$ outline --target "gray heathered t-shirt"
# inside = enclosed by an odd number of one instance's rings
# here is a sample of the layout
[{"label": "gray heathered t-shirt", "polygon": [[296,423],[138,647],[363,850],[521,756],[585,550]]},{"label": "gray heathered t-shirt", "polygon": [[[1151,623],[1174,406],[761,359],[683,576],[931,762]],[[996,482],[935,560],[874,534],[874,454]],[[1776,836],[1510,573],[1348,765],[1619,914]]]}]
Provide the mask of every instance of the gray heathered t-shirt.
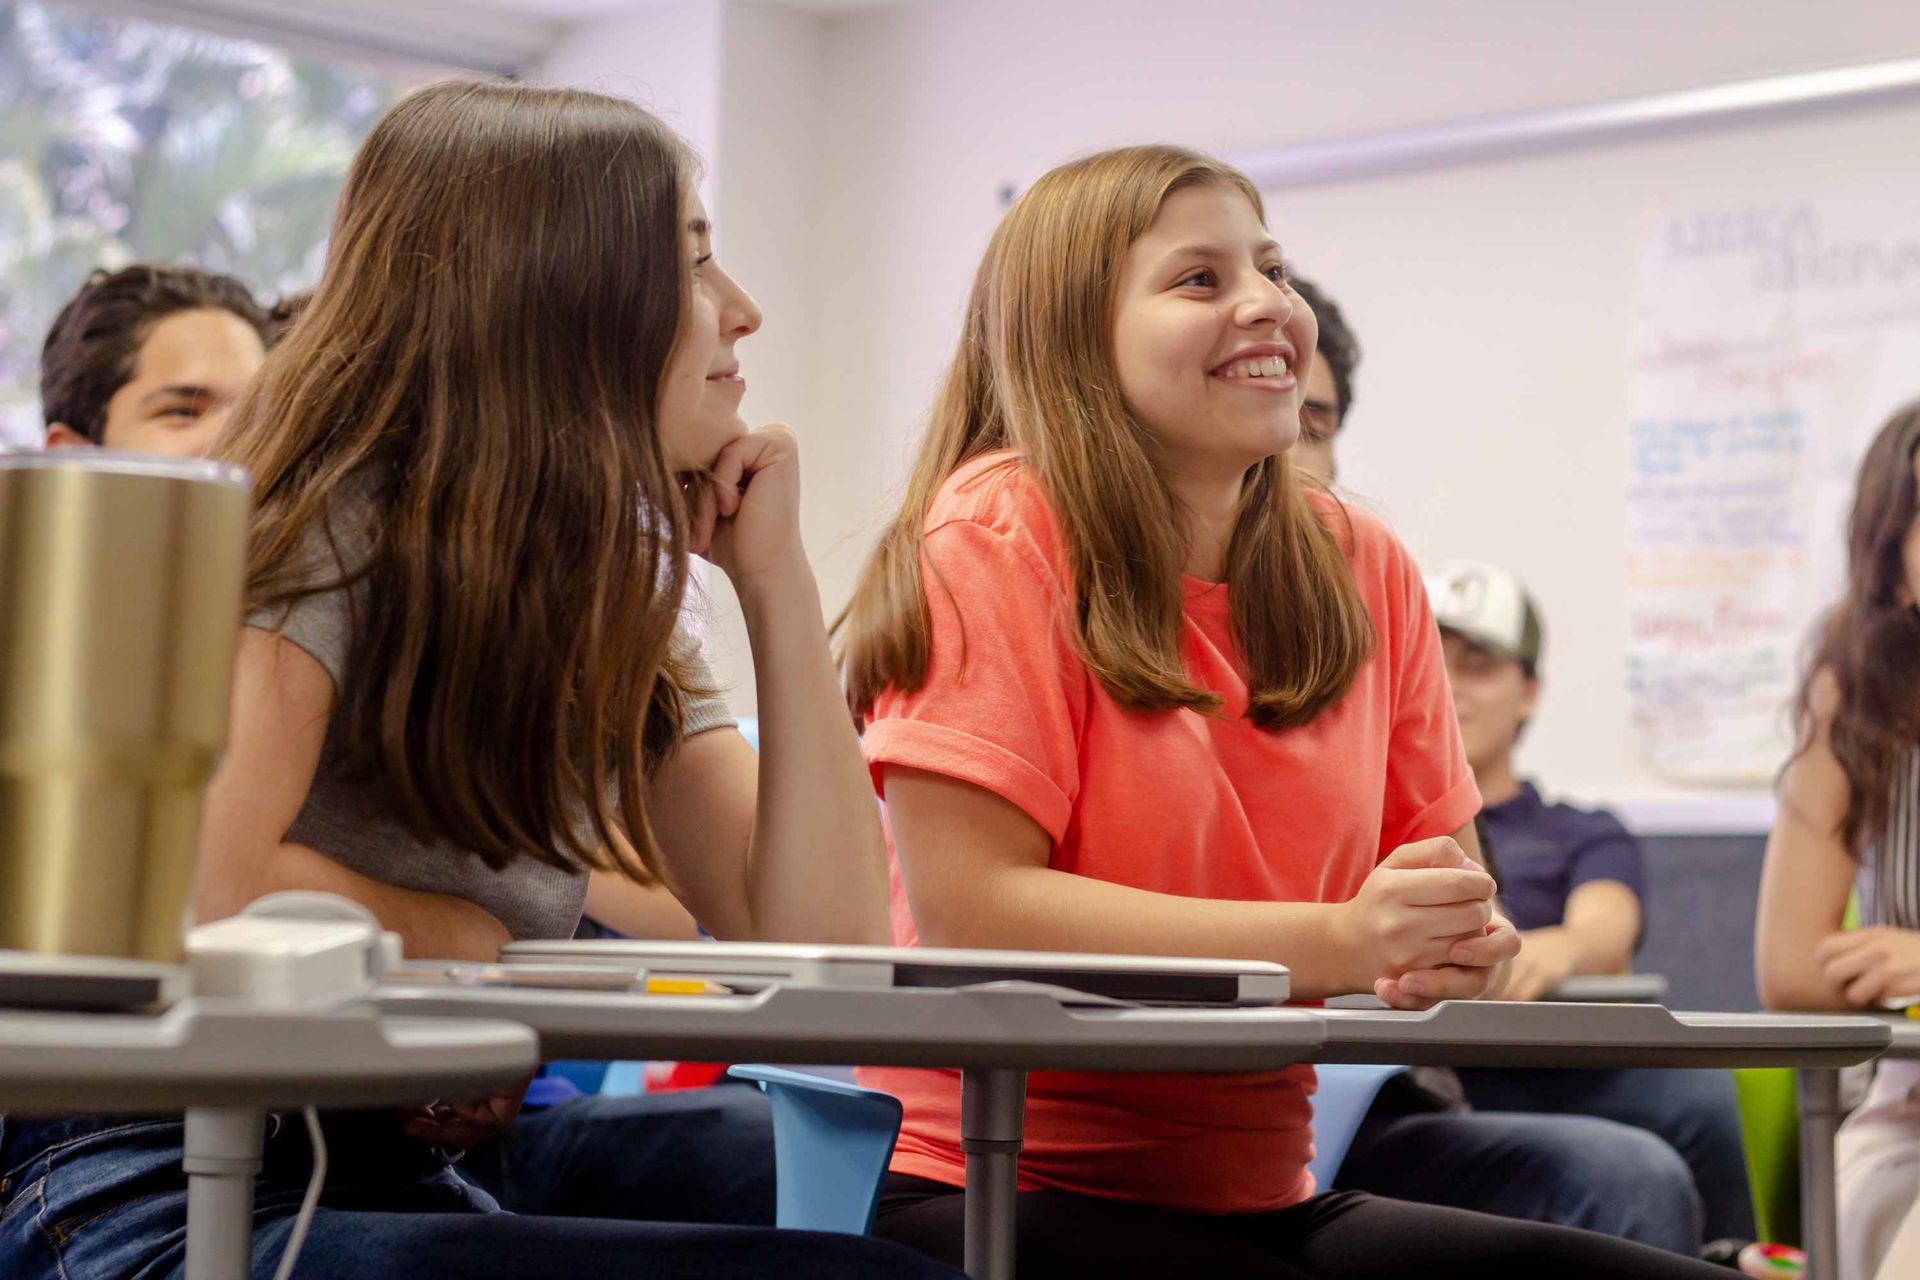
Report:
[{"label": "gray heathered t-shirt", "polygon": [[[587,875],[521,857],[497,872],[471,851],[444,842],[422,843],[381,803],[372,787],[343,776],[330,762],[331,740],[300,811],[285,838],[312,848],[359,873],[404,888],[464,897],[489,911],[517,939],[570,938],[580,920],[587,888]],[[247,625],[280,634],[315,657],[338,689],[342,688],[352,646],[348,590],[336,589],[301,599],[287,606],[255,611],[246,618]],[[687,699],[683,729],[686,737],[737,723],[718,696]],[[691,661],[698,684],[711,689],[715,683],[695,639],[684,630],[676,633],[675,651]],[[316,562],[326,565],[324,581],[339,577],[323,539],[315,538]]]}]

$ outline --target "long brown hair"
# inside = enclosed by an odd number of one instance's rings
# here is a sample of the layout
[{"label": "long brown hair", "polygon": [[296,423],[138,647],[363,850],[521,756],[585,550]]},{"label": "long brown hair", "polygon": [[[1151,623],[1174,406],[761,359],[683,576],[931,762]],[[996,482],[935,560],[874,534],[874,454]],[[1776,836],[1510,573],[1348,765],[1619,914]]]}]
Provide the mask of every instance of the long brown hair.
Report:
[{"label": "long brown hair", "polygon": [[[1057,168],[1040,179],[1002,219],[975,278],[960,345],[935,405],[899,514],[882,537],[837,625],[850,706],[863,716],[883,689],[915,690],[925,682],[931,622],[921,569],[925,515],[945,480],[971,459],[1002,448],[1015,450],[1060,514],[1076,596],[1075,634],[1082,658],[1118,704],[1131,710],[1217,709],[1221,698],[1187,679],[1179,645],[1185,539],[1179,507],[1155,464],[1154,439],[1121,397],[1112,344],[1116,280],[1129,247],[1148,230],[1170,193],[1213,184],[1243,193],[1264,220],[1261,196],[1242,173],[1208,157],[1169,145],[1107,151]],[[1374,647],[1373,628],[1337,541],[1310,506],[1282,453],[1249,470],[1227,558],[1233,632],[1248,664],[1252,722],[1269,731],[1304,724],[1342,697]]]},{"label": "long brown hair", "polygon": [[[682,141],[633,103],[588,92],[493,83],[444,83],[402,99],[377,124],[354,161],[338,207],[325,273],[313,299],[236,409],[219,451],[255,473],[248,607],[270,607],[349,583],[355,588],[354,647],[329,732],[341,767],[366,778],[415,835],[440,837],[500,867],[516,858],[617,869],[644,883],[658,876],[658,853],[642,802],[643,777],[679,740],[684,677],[669,656],[675,613],[686,583],[685,508],[656,432],[660,387],[685,309],[689,264],[681,203],[692,161]],[[314,580],[314,535],[324,533],[345,571]],[[366,539],[365,555],[341,549],[340,520]]]},{"label": "long brown hair", "polygon": [[[1846,594],[1820,625],[1794,705],[1797,722],[1811,725],[1813,689],[1825,671],[1837,685],[1840,703],[1829,728],[1831,746],[1848,779],[1848,799],[1840,835],[1856,856],[1885,830],[1891,815],[1894,776],[1904,754],[1920,742],[1920,612],[1913,601],[1901,599],[1907,579],[1903,546],[1920,510],[1914,467],[1920,444],[1920,401],[1897,411],[1883,426],[1863,456],[1848,526],[1848,573]],[[1812,740],[1804,736],[1796,757]]]}]

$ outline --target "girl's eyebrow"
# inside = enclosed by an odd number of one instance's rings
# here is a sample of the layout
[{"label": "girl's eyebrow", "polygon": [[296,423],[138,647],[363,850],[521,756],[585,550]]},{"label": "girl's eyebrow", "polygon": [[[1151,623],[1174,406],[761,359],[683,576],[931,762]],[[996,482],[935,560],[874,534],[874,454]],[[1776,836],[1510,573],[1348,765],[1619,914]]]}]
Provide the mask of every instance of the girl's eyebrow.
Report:
[{"label": "girl's eyebrow", "polygon": [[[1195,257],[1218,260],[1234,256],[1234,250],[1223,246],[1206,244],[1191,244],[1169,251],[1168,258]],[[1253,246],[1252,256],[1260,257],[1280,254],[1280,246],[1276,240],[1268,239]]]},{"label": "girl's eyebrow", "polygon": [[705,219],[692,219],[687,224],[687,230],[695,236],[705,236],[711,233],[711,223]]}]

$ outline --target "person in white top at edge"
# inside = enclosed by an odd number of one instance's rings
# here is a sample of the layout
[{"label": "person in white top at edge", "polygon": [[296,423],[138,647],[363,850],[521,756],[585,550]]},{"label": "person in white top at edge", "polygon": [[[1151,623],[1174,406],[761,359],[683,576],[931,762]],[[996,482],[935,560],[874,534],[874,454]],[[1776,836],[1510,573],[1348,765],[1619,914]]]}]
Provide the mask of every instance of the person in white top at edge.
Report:
[{"label": "person in white top at edge", "polygon": [[[1861,461],[1847,532],[1848,574],[1843,597],[1820,624],[1796,704],[1799,742],[1779,778],[1779,804],[1763,872],[1756,931],[1756,970],[1761,997],[1770,1008],[1790,1010],[1881,1009],[1889,1002],[1920,996],[1920,603],[1920,401],[1891,416]],[[1841,1128],[1837,1156],[1842,1280],[1913,1280],[1920,1268],[1920,1061],[1883,1060],[1866,1100]],[[1843,928],[1849,895],[1857,892],[1860,926]]]}]

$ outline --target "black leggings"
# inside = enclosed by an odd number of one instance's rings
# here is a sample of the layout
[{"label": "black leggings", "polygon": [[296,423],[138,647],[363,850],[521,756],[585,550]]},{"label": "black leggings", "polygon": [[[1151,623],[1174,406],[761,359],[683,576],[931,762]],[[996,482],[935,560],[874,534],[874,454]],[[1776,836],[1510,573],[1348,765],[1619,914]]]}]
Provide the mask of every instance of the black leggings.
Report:
[{"label": "black leggings", "polygon": [[[1277,1278],[1281,1280],[1661,1280],[1718,1280],[1731,1274],[1723,1268],[1627,1241],[1569,1228],[1397,1201],[1351,1192],[1328,1192],[1286,1209],[1243,1215],[1200,1215],[1056,1191],[1021,1192],[1018,1197],[1017,1267],[1021,1280],[1120,1280],[1125,1277]],[[963,1199],[958,1187],[891,1172],[884,1185],[874,1233],[956,1266],[962,1263]]]}]

